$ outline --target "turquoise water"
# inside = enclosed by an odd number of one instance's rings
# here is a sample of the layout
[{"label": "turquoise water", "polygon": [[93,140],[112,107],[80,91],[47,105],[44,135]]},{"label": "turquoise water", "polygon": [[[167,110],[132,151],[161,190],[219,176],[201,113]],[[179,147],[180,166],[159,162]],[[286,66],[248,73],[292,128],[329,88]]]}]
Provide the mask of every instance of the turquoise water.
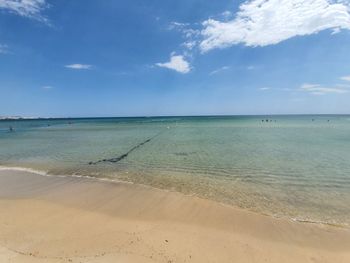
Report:
[{"label": "turquoise water", "polygon": [[[314,116],[243,116],[221,117],[173,117],[137,118],[67,119],[0,121],[0,165],[8,167],[24,167],[46,172],[50,174],[91,176],[129,181],[200,196],[269,215],[291,218],[302,221],[321,222],[348,226],[350,222],[350,115]],[[14,128],[14,132],[9,132],[10,125]]]}]

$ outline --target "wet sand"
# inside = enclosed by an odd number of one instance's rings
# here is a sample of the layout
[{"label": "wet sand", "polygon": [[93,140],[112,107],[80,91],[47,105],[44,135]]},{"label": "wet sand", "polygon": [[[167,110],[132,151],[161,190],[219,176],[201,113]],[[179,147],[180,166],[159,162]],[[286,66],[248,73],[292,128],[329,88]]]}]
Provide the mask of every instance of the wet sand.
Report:
[{"label": "wet sand", "polygon": [[331,226],[293,222],[261,215],[202,199],[143,186],[124,183],[115,183],[83,178],[63,177],[48,177],[22,171],[9,171],[1,170],[0,175],[0,262],[159,262],[326,262],[350,262],[350,230]]}]

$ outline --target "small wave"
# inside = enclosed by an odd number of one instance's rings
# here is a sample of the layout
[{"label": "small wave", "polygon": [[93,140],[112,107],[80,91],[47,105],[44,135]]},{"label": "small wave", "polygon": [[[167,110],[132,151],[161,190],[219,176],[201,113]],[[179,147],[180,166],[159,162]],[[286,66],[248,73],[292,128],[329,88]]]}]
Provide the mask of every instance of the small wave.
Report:
[{"label": "small wave", "polygon": [[48,173],[46,171],[36,170],[31,168],[17,167],[1,166],[0,167],[0,171],[19,171],[33,173],[38,174],[44,176],[48,176]]},{"label": "small wave", "polygon": [[70,177],[77,178],[94,180],[114,183],[118,183],[135,184],[132,182],[115,179],[105,178],[93,177],[95,176],[81,175],[73,174],[67,175],[49,174],[49,172],[48,171],[38,170],[30,168],[19,167],[13,166],[1,166],[0,164],[0,171],[14,171],[25,172],[35,174],[42,176],[51,177],[70,178]]},{"label": "small wave", "polygon": [[346,223],[329,222],[325,221],[319,221],[310,219],[296,218],[291,218],[292,221],[295,222],[311,224],[323,225],[327,225],[337,227],[349,227],[350,225]]}]

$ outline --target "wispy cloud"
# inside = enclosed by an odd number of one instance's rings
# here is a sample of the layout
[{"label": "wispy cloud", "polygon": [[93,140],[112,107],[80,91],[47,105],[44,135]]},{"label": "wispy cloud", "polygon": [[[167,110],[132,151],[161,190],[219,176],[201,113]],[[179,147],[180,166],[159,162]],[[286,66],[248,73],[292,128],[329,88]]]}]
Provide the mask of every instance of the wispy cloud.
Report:
[{"label": "wispy cloud", "polygon": [[275,44],[293,37],[313,34],[328,29],[332,29],[335,34],[342,29],[350,29],[350,5],[349,1],[319,0],[251,0],[245,2],[240,6],[239,10],[234,19],[221,21],[210,18],[202,23],[203,29],[201,32],[202,39],[199,45],[201,51],[206,52],[215,48],[223,48],[238,44],[255,47]]},{"label": "wispy cloud", "polygon": [[65,65],[66,68],[78,70],[87,70],[92,68],[92,65],[86,64],[68,64],[70,65]]},{"label": "wispy cloud", "polygon": [[45,0],[0,0],[0,9],[2,9],[21,16],[34,19],[43,22],[48,23],[48,19],[43,15],[42,16],[42,11],[49,7]]},{"label": "wispy cloud", "polygon": [[221,16],[225,19],[227,19],[232,17],[232,12],[227,10],[223,12],[222,11]]},{"label": "wispy cloud", "polygon": [[184,23],[175,21],[173,21],[171,22],[170,23],[168,27],[169,30],[175,30],[173,29],[181,30],[187,27],[188,26],[190,25],[188,23]]},{"label": "wispy cloud", "polygon": [[225,71],[231,68],[228,66],[224,66],[222,67],[212,71],[209,75],[214,75],[219,73],[223,71]]},{"label": "wispy cloud", "polygon": [[344,76],[339,79],[346,81],[350,81],[350,75],[346,76]]},{"label": "wispy cloud", "polygon": [[180,46],[184,47],[189,50],[192,50],[193,48],[198,46],[198,38],[200,35],[200,31],[201,30],[192,28],[192,25],[188,23],[175,22],[171,22],[169,26],[168,27],[169,30],[173,30],[178,32],[181,33],[182,37],[185,41]]},{"label": "wispy cloud", "polygon": [[45,85],[47,86],[43,86],[42,89],[46,90],[50,90],[54,88],[53,86]]},{"label": "wispy cloud", "polygon": [[189,40],[187,41],[183,43],[182,42],[182,46],[183,46],[189,50],[192,50],[195,46],[196,48],[197,42],[198,41],[193,40]]},{"label": "wispy cloud", "polygon": [[4,44],[0,44],[0,54],[5,54],[9,53],[8,48],[8,46]]},{"label": "wispy cloud", "polygon": [[264,91],[271,90],[271,88],[269,87],[262,87],[260,88],[259,89],[259,90]]},{"label": "wispy cloud", "polygon": [[325,87],[319,84],[312,84],[304,83],[300,88],[301,91],[307,92],[313,95],[323,95],[332,93],[335,94],[342,94],[347,93],[350,91],[344,87],[340,86],[332,87]]},{"label": "wispy cloud", "polygon": [[185,74],[190,72],[191,70],[190,63],[185,60],[184,56],[180,55],[171,54],[170,60],[169,62],[161,63],[156,63],[156,66],[171,69],[177,71],[177,72]]},{"label": "wispy cloud", "polygon": [[252,70],[256,69],[256,66],[251,65],[247,67],[247,70]]}]

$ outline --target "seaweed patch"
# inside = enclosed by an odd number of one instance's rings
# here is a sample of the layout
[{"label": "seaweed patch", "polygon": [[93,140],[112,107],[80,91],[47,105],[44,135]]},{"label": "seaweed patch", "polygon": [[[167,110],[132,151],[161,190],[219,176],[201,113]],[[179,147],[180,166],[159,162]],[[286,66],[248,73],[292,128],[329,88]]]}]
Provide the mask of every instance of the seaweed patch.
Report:
[{"label": "seaweed patch", "polygon": [[158,133],[157,135],[142,142],[132,148],[127,152],[117,157],[112,158],[108,159],[104,159],[96,161],[97,162],[92,162],[92,161],[87,164],[91,165],[95,165],[99,163],[106,162],[116,163],[119,162],[124,159],[132,152],[142,146],[149,142],[159,135]]}]

